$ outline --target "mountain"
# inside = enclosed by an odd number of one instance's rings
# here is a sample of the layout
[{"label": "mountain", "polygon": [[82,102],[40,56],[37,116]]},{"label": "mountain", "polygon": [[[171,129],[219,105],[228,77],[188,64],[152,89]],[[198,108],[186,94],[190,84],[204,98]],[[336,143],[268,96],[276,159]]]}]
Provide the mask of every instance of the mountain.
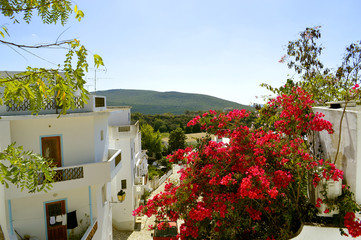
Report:
[{"label": "mountain", "polygon": [[139,112],[145,114],[160,114],[164,113],[183,114],[186,110],[195,111],[222,110],[226,108],[234,108],[252,110],[254,109],[250,106],[244,105],[207,95],[176,92],[161,92],[146,90],[113,89],[113,90],[96,91],[96,95],[106,96],[108,106],[132,106],[132,112]]}]

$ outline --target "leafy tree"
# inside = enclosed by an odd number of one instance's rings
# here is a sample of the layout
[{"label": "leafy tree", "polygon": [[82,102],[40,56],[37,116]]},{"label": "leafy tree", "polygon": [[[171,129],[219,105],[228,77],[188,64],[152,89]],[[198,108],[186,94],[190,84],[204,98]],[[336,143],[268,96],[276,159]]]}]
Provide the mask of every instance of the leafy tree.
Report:
[{"label": "leafy tree", "polygon": [[184,132],[181,128],[177,128],[170,133],[169,138],[169,142],[168,140],[169,146],[169,151],[173,152],[174,151],[180,149],[184,149],[186,145],[186,138],[187,138],[184,133]]},{"label": "leafy tree", "polygon": [[289,86],[283,86],[279,88],[274,88],[266,84],[262,84],[272,91],[278,94],[286,93],[292,89],[291,85],[300,87],[312,94],[312,98],[316,104],[323,104],[332,101],[343,101],[358,100],[360,97],[360,91],[349,91],[360,83],[361,57],[361,42],[352,43],[345,49],[345,53],[341,64],[334,70],[328,68],[321,62],[320,57],[325,48],[317,42],[321,37],[321,26],[311,28],[307,28],[299,34],[300,38],[294,41],[289,41],[287,48],[287,54],[283,56],[279,62],[285,62],[290,69],[294,69],[300,77],[299,79],[294,79],[288,81]]},{"label": "leafy tree", "polygon": [[[12,42],[10,39],[10,31],[4,24],[0,28],[0,42],[2,46],[11,47],[16,52],[23,50],[29,52],[34,49],[55,47],[69,49],[65,56],[63,64],[59,64],[56,69],[52,69],[27,67],[26,71],[13,75],[5,73],[0,76],[0,86],[3,90],[0,94],[0,105],[5,104],[11,105],[22,103],[25,99],[29,102],[30,110],[34,113],[38,113],[51,99],[55,99],[56,105],[60,107],[60,113],[65,114],[67,110],[76,107],[75,92],[80,92],[80,101],[86,102],[88,93],[84,86],[85,83],[84,76],[88,69],[87,56],[88,54],[86,48],[76,39],[57,41],[53,43],[32,45]],[[4,149],[0,155],[0,182],[4,184],[13,183],[22,189],[27,188],[30,192],[44,190],[49,189],[53,173],[49,166],[48,161],[37,155],[29,151],[23,151],[21,147],[16,148],[14,143]],[[30,24],[35,13],[41,19],[44,24],[58,24],[65,25],[71,13],[75,12],[75,18],[80,21],[84,17],[84,13],[78,9],[76,5],[72,9],[72,2],[67,0],[20,0],[16,1],[0,0],[0,9],[2,16],[11,20],[15,24]],[[45,179],[42,186],[38,187],[38,173],[43,171]],[[99,67],[103,62],[100,56],[95,54],[94,59],[95,67]]]},{"label": "leafy tree", "polygon": [[[33,45],[20,44],[5,40],[0,40],[3,46],[9,46],[13,48],[28,51],[32,49],[55,47],[63,48],[67,47],[69,49],[67,53],[63,65],[59,64],[57,69],[34,68],[29,66],[26,71],[13,75],[6,75],[0,76],[0,87],[5,87],[4,91],[0,97],[0,104],[10,104],[19,103],[27,99],[30,103],[31,110],[36,113],[45,106],[50,98],[55,98],[57,106],[61,107],[61,113],[66,113],[66,110],[75,107],[74,93],[78,91],[81,95],[81,100],[86,102],[88,92],[84,87],[85,82],[84,77],[85,73],[88,69],[88,64],[86,60],[88,54],[86,48],[76,39],[62,41],[58,41],[54,43]],[[75,18],[80,20],[85,14],[75,6],[74,11],[71,7],[71,1],[65,0],[40,0],[28,1],[24,0],[18,1],[6,1],[0,1],[0,10],[3,16],[13,20],[14,24],[18,24],[22,21],[29,25],[35,12],[40,17],[44,24],[55,24],[59,21],[63,26],[68,19],[73,10],[76,14]],[[3,39],[10,38],[9,30],[3,25],[0,30],[0,34]],[[100,56],[94,54],[94,61],[96,68],[104,63]]]},{"label": "leafy tree", "polygon": [[153,128],[153,127],[148,124],[143,124],[140,129],[142,137],[141,139],[142,143],[142,148],[148,150],[148,155],[153,158],[157,158],[155,159],[161,158],[162,147],[161,136],[158,130],[156,133]]},{"label": "leafy tree", "polygon": [[[44,190],[45,191],[50,189],[51,185],[52,179],[55,173],[52,169],[49,168],[49,161],[43,158],[38,154],[36,154],[31,151],[24,151],[22,147],[15,147],[15,142],[0,152],[0,182],[8,187],[10,182],[22,190],[25,188],[30,192],[36,192]],[[40,176],[44,177],[41,180],[42,184],[39,185]],[[44,174],[39,175],[40,171]]]}]

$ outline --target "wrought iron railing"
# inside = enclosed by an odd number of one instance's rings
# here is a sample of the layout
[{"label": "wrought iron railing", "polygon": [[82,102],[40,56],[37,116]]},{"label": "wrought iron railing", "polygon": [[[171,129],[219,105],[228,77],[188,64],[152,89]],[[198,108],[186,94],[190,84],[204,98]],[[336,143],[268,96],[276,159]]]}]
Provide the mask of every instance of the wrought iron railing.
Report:
[{"label": "wrought iron railing", "polygon": [[[55,174],[53,178],[54,183],[55,182],[59,182],[77,179],[84,178],[84,171],[82,166],[80,167],[67,168],[63,169],[55,170]],[[43,183],[44,179],[44,175],[41,173],[39,174],[38,183],[39,185]]]},{"label": "wrought iron railing", "polygon": [[[29,100],[27,99],[26,98],[23,102],[19,103],[15,103],[15,101],[11,100],[10,102],[6,104],[6,111],[8,112],[25,111],[29,111],[31,108],[31,104]],[[43,110],[55,110],[60,108],[62,107],[57,106],[55,99],[51,99],[47,101],[46,100]],[[74,98],[75,107],[76,109],[80,109],[84,108],[84,102],[81,98],[77,97]]]}]

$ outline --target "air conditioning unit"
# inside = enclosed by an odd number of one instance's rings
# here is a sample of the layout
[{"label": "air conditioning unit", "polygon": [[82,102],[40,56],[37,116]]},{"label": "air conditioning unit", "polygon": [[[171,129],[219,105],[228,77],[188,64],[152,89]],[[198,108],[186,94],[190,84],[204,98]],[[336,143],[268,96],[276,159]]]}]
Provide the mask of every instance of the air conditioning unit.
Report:
[{"label": "air conditioning unit", "polygon": [[[324,200],[324,197],[321,192],[324,190],[324,185],[325,185],[328,199],[332,199],[336,198],[342,194],[342,181],[335,181],[331,179],[329,180],[325,180],[321,181],[315,189],[315,196],[316,202],[318,198]],[[335,214],[336,214],[340,213],[338,209],[331,210],[327,213],[325,213],[325,210],[329,208],[328,207],[326,203],[321,203],[321,205],[318,209],[319,211],[318,216],[327,217],[331,217]]]}]

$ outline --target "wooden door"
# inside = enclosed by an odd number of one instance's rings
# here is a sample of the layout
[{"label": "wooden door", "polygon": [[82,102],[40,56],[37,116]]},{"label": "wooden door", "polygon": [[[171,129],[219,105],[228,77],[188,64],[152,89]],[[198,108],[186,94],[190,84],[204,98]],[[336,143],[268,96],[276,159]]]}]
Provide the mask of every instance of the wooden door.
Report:
[{"label": "wooden door", "polygon": [[[61,167],[62,165],[61,150],[60,136],[53,136],[51,137],[43,137],[41,138],[42,150],[42,156],[52,161],[52,167]],[[53,178],[54,182],[62,181],[63,179],[63,171],[61,170],[57,170]]]},{"label": "wooden door", "polygon": [[53,136],[51,137],[43,137],[41,138],[42,150],[42,156],[46,158],[51,159],[53,162],[53,166],[56,167],[60,167],[62,166],[61,155],[61,151],[60,136]]},{"label": "wooden door", "polygon": [[62,224],[64,223],[56,220],[63,218],[59,216],[66,214],[65,204],[65,200],[61,200],[61,201],[52,202],[46,204],[46,214],[47,228],[47,232],[48,240],[67,240],[67,226]]}]

